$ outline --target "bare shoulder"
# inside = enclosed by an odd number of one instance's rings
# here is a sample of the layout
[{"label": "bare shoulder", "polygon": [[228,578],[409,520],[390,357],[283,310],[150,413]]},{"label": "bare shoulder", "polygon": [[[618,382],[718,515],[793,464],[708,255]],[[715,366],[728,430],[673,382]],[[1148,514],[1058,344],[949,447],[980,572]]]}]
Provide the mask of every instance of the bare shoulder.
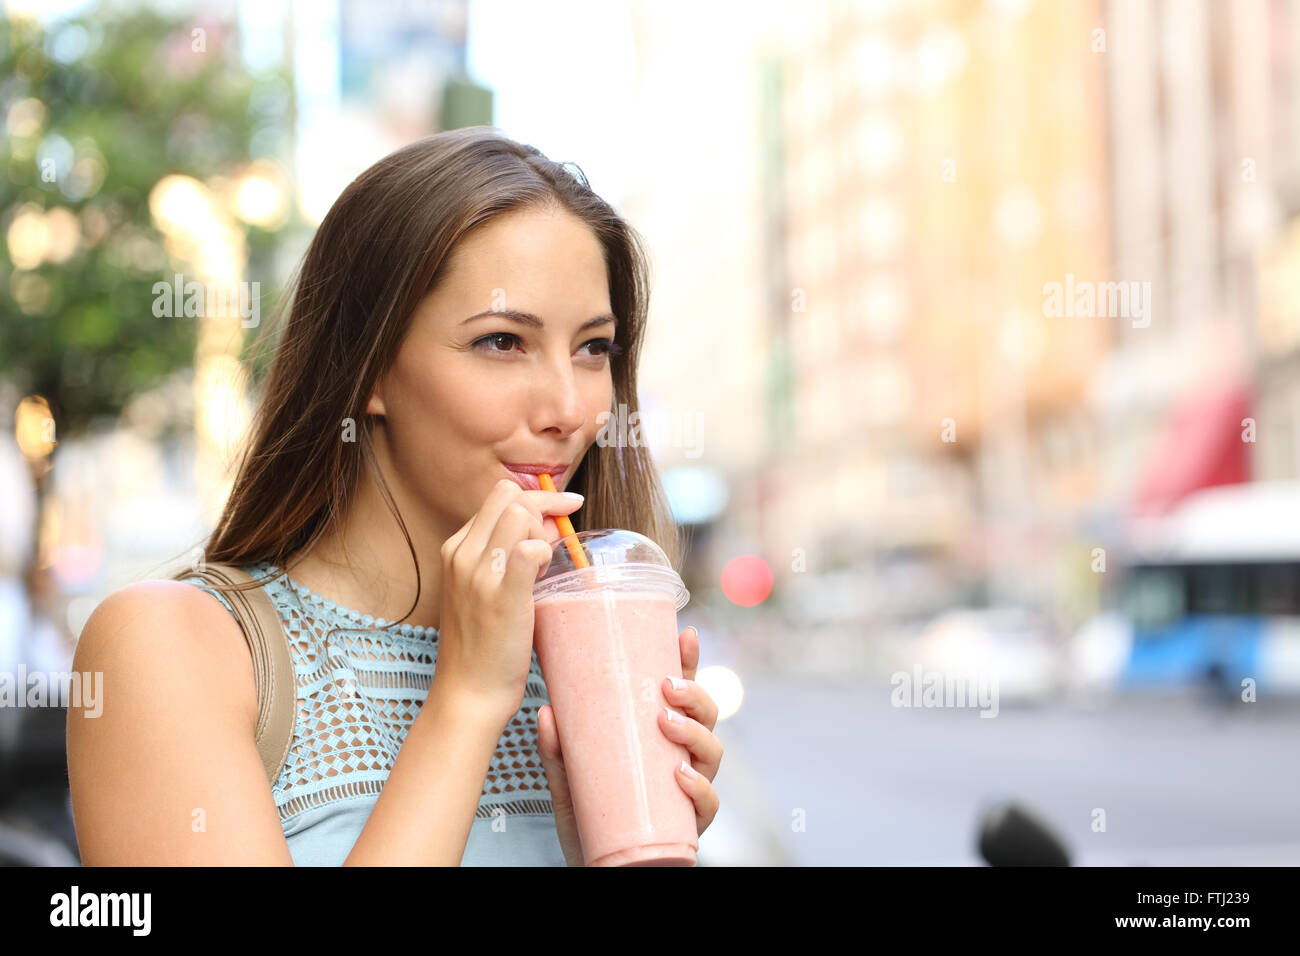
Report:
[{"label": "bare shoulder", "polygon": [[237,621],[219,600],[189,583],[171,580],[146,580],[129,584],[109,594],[94,610],[81,632],[74,659],[74,669],[80,672],[117,666],[121,678],[139,682],[165,679],[182,683],[200,681],[213,686],[224,700],[247,718],[251,730],[256,727],[257,709],[255,677],[248,643]]},{"label": "bare shoulder", "polygon": [[69,706],[67,734],[69,779],[81,858],[88,865],[187,865],[292,863],[254,738],[257,712],[256,693],[251,655],[239,624],[217,598],[184,581],[150,580],[129,584],[106,597],[89,616],[78,641],[73,667],[101,688],[96,706]]}]

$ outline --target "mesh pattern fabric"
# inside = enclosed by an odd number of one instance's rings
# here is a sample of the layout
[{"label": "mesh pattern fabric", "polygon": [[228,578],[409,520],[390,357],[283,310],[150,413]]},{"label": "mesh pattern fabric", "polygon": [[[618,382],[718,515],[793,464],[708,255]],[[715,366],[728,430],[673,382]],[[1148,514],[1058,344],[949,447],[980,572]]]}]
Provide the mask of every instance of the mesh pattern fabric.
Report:
[{"label": "mesh pattern fabric", "polygon": [[[373,806],[429,690],[436,664],[438,634],[435,628],[419,629],[388,624],[330,601],[298,584],[273,565],[264,562],[242,568],[255,578],[272,577],[263,585],[283,623],[294,664],[297,702],[294,734],[286,763],[271,790],[286,837],[295,832],[304,816],[319,821],[322,808],[338,808],[362,800]],[[520,708],[503,731],[483,783],[475,821],[491,820],[493,852],[503,862],[510,862],[509,842],[494,835],[509,831],[511,818],[542,817],[514,830],[549,839],[542,858],[563,866],[554,824],[552,802],[537,747],[537,710],[549,700],[535,651]],[[202,579],[188,578],[189,582],[218,598],[234,614],[228,601]],[[350,806],[356,837],[368,815]],[[334,860],[345,858],[352,844],[334,850]],[[324,829],[351,833],[350,828],[334,826]],[[472,837],[465,854],[471,855]]]}]

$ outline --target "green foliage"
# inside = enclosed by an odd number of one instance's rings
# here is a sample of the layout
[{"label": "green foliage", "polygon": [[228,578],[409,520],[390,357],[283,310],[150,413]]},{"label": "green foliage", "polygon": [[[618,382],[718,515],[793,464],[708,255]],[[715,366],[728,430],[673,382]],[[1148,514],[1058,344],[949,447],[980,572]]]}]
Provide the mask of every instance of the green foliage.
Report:
[{"label": "green foliage", "polygon": [[[153,285],[186,270],[169,258],[148,206],[149,192],[165,174],[183,174],[207,182],[218,176],[233,177],[250,158],[282,150],[291,89],[284,75],[251,74],[240,61],[237,34],[222,22],[169,20],[149,10],[122,11],[105,5],[45,29],[30,20],[0,21],[0,108],[8,125],[0,145],[0,236],[7,236],[18,211],[31,204],[45,212],[61,207],[77,217],[81,237],[76,252],[64,261],[17,268],[8,241],[0,245],[0,375],[16,382],[23,393],[41,393],[51,402],[60,434],[77,432],[99,416],[115,416],[132,394],[153,387],[173,371],[193,362],[197,328],[195,317],[156,318]],[[245,233],[250,262],[249,279],[261,281],[264,302],[275,297],[266,271],[276,235],[253,227]]]}]

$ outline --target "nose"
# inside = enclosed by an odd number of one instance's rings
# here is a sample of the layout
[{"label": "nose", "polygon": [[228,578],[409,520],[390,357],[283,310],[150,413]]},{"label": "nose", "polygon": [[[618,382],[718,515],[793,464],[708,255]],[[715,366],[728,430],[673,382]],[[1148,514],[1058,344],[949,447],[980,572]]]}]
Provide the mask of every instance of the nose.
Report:
[{"label": "nose", "polygon": [[561,359],[546,363],[538,370],[537,381],[532,393],[532,417],[535,431],[553,430],[561,437],[566,437],[582,428],[586,422],[587,415],[582,393],[569,357],[566,355]]}]

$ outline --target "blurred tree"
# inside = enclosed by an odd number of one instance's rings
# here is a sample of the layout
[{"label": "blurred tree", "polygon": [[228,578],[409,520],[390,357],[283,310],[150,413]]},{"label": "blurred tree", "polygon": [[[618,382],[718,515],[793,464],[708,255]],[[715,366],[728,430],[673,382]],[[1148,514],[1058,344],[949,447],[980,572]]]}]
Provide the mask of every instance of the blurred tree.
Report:
[{"label": "blurred tree", "polygon": [[[239,204],[249,196],[266,205],[265,181],[240,194],[256,158],[287,154],[292,111],[291,84],[282,72],[251,73],[240,59],[238,36],[230,24],[201,15],[183,20],[102,2],[47,26],[20,14],[0,22],[0,240],[0,382],[11,381],[21,395],[39,394],[49,403],[55,443],[85,430],[97,419],[115,419],[132,396],[151,389],[194,361],[200,320],[192,314],[155,315],[155,283],[198,277],[197,259],[213,253],[198,240],[182,250],[151,211],[151,194],[165,176],[180,176],[191,190],[169,209],[193,241],[214,223],[226,243],[225,273],[239,278],[247,257],[247,278],[262,283],[262,301],[275,296],[270,258],[289,213],[260,221]],[[43,512],[51,459],[33,466]],[[188,430],[193,422],[171,421],[166,425]],[[211,204],[193,203],[195,187]]]},{"label": "blurred tree", "polygon": [[[223,23],[167,19],[150,10],[123,11],[107,4],[45,28],[29,18],[6,20],[0,27],[0,99],[7,126],[0,151],[0,227],[6,240],[0,260],[0,377],[12,378],[23,394],[39,393],[51,404],[58,439],[85,429],[97,416],[117,416],[130,396],[159,384],[171,371],[193,362],[198,321],[192,316],[156,317],[154,284],[187,270],[171,256],[150,210],[150,191],[167,174],[182,174],[208,184],[239,175],[253,156],[254,144],[267,154],[280,150],[291,88],[283,75],[253,75],[241,64],[236,34]],[[251,262],[266,261],[273,247],[275,231],[240,224]]]}]

